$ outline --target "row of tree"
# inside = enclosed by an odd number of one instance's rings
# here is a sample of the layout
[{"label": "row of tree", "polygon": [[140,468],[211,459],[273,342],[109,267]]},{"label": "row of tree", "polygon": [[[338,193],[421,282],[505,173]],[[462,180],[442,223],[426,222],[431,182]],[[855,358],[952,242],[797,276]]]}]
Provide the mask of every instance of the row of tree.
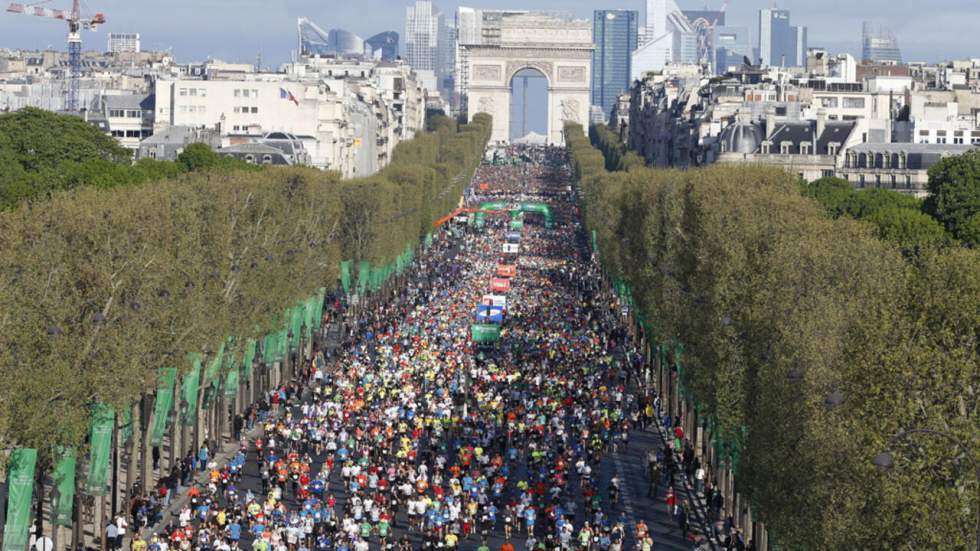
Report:
[{"label": "row of tree", "polygon": [[[309,320],[295,320],[293,306],[308,304],[319,288],[336,286],[341,266],[393,266],[419,245],[437,218],[454,208],[480,159],[492,125],[488,116],[478,116],[466,126],[441,117],[429,131],[397,146],[391,164],[375,176],[342,181],[337,174],[302,168],[241,170],[220,163],[206,170],[185,171],[152,184],[105,189],[84,185],[67,192],[52,193],[49,201],[28,201],[0,214],[0,449],[24,447],[37,449],[40,469],[51,468],[58,448],[71,447],[84,457],[92,413],[97,404],[111,405],[117,412],[129,412],[136,402],[151,410],[163,368],[176,368],[182,375],[203,364],[217,385],[250,354],[258,358],[254,343],[276,343],[267,336],[312,325]],[[83,163],[104,154],[94,149]]]},{"label": "row of tree", "polygon": [[[776,168],[731,166],[686,171],[654,170],[626,161],[628,171],[616,171],[631,154],[603,155],[584,138],[581,128],[565,128],[582,192],[582,211],[605,269],[636,307],[640,321],[662,350],[669,351],[682,396],[726,467],[735,471],[736,488],[779,541],[794,549],[972,548],[976,541],[980,481],[970,467],[980,460],[980,253],[963,247],[924,248],[906,261],[896,243],[878,238],[875,227],[848,217],[829,218],[818,203],[801,195],[795,178]],[[871,461],[885,450],[894,456],[895,469],[883,475]],[[937,431],[932,433],[896,433],[921,429]]]}]

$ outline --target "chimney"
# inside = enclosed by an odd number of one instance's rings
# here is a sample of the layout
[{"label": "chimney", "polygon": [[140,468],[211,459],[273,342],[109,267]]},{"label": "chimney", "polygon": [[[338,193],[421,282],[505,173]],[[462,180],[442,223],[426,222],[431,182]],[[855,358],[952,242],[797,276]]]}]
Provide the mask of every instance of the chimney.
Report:
[{"label": "chimney", "polygon": [[766,111],[766,129],[765,127],[766,135],[766,139],[770,139],[775,132],[776,121],[776,117],[775,108],[770,106]]},{"label": "chimney", "polygon": [[816,139],[819,139],[825,131],[826,125],[827,115],[825,109],[820,108],[817,112]]}]

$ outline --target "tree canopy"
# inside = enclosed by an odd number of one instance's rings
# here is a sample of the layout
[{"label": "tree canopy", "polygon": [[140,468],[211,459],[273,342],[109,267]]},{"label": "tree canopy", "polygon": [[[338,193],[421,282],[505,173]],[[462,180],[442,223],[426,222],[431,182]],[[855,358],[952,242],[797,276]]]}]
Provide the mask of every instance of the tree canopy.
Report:
[{"label": "tree canopy", "polygon": [[[392,164],[373,177],[342,181],[338,174],[306,168],[268,168],[258,171],[222,170],[180,173],[151,185],[106,188],[84,177],[71,192],[53,193],[48,201],[25,202],[0,214],[0,447],[27,446],[49,455],[57,445],[83,449],[91,407],[100,401],[121,409],[155,389],[158,367],[191,368],[187,353],[240,358],[248,338],[259,338],[281,330],[288,319],[284,312],[310,299],[320,288],[336,286],[342,261],[364,262],[378,285],[392,275],[431,230],[433,221],[453,208],[479,162],[491,128],[489,117],[480,115],[468,126],[447,125],[398,145]],[[193,147],[195,159],[209,158],[205,150]]]},{"label": "tree canopy", "polygon": [[[793,176],[778,168],[729,166],[683,171],[634,168],[627,172],[607,172],[601,154],[591,147],[577,126],[565,129],[579,181],[586,226],[595,236],[600,260],[656,345],[655,353],[671,364],[681,394],[721,461],[735,471],[737,488],[782,547],[804,550],[922,548],[967,549],[974,544],[980,482],[946,440],[932,438],[891,440],[900,429],[932,429],[950,433],[977,451],[980,438],[980,253],[960,247],[923,248],[908,261],[899,253],[906,245],[941,238],[907,199],[879,193],[854,198],[840,182],[824,181],[810,191],[834,216],[800,193]],[[870,461],[886,448],[897,459],[895,472],[883,475]],[[827,408],[828,397],[838,393],[844,400],[837,408]],[[861,213],[869,223],[852,219],[852,212]]]},{"label": "tree canopy", "polygon": [[980,151],[973,150],[960,155],[947,157],[929,169],[929,181],[928,185],[930,194],[925,203],[924,210],[947,228],[955,237],[975,247],[980,240],[980,236],[977,232],[977,223],[974,219],[980,212]]}]

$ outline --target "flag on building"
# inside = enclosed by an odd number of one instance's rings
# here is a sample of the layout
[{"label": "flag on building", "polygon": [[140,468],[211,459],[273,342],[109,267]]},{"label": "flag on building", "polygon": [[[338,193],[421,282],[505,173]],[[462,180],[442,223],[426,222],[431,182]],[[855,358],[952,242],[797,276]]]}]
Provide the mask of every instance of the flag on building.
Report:
[{"label": "flag on building", "polygon": [[299,106],[299,103],[292,93],[283,88],[280,88],[280,95],[281,99],[286,99],[293,102],[297,106]]}]

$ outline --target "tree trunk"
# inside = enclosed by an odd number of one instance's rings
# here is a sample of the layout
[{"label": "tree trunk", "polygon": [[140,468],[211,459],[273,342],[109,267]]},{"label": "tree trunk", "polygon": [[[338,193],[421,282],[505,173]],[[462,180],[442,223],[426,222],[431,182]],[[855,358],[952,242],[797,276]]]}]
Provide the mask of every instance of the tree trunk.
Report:
[{"label": "tree trunk", "polygon": [[154,483],[154,475],[152,457],[152,428],[156,418],[155,407],[155,397],[148,394],[144,396],[144,408],[146,411],[145,417],[147,420],[142,436],[141,471],[143,495],[148,495],[152,490]]},{"label": "tree trunk", "polygon": [[132,432],[128,448],[128,458],[126,475],[126,486],[123,490],[124,502],[124,507],[128,509],[130,494],[135,484],[138,473],[139,442],[141,438],[142,430],[142,396],[140,400],[135,402],[131,407],[131,422]]}]

